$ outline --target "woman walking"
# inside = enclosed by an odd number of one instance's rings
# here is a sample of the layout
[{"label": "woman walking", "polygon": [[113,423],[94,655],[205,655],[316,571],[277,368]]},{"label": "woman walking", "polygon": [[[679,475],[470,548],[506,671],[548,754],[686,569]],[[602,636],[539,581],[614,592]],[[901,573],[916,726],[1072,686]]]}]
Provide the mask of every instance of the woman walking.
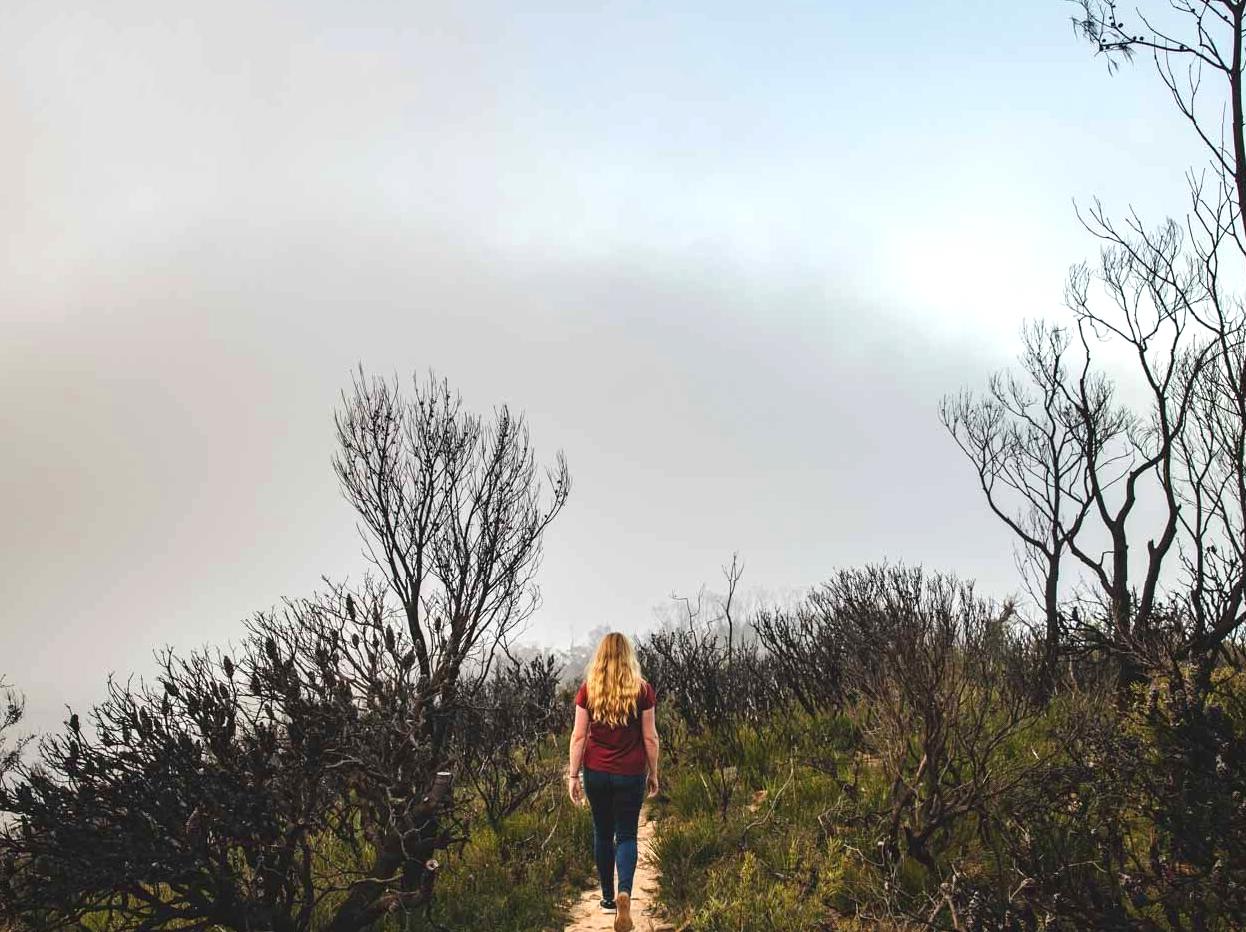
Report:
[{"label": "woman walking", "polygon": [[[633,929],[630,898],[637,859],[637,834],[639,815],[646,788],[650,797],[658,794],[658,740],[655,721],[656,695],[652,686],[643,679],[634,648],[627,637],[617,632],[606,635],[597,647],[575,698],[576,711],[569,752],[568,791],[573,801],[579,805],[587,795],[594,823],[594,852],[602,893],[601,908],[616,911],[614,930],[622,932]],[[617,866],[617,896],[614,887]],[[579,777],[583,765],[583,785]]]}]

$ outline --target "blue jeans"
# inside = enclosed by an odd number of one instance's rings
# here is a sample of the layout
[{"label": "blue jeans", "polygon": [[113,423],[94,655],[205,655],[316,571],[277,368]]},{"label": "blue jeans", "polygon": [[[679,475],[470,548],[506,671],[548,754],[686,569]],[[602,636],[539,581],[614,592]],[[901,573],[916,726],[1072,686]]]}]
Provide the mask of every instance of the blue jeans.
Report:
[{"label": "blue jeans", "polygon": [[645,774],[625,775],[593,770],[584,765],[583,776],[585,793],[590,805],[594,826],[594,852],[603,898],[611,901],[614,897],[614,885],[616,862],[618,877],[618,891],[630,894],[637,861],[637,834],[639,815],[645,791]]}]

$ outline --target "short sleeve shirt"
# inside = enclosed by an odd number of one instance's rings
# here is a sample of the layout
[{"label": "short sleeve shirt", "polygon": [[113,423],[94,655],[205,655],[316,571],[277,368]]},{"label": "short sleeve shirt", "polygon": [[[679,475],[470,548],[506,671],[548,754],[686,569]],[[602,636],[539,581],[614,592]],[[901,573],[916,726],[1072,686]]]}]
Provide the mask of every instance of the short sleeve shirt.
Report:
[{"label": "short sleeve shirt", "polygon": [[[656,706],[656,694],[652,685],[643,680],[638,696],[636,712],[624,725],[614,726],[592,721],[592,714],[590,709],[590,723],[583,764],[588,769],[626,775],[645,774],[646,763],[641,722],[641,713]],[[582,683],[575,696],[575,705],[588,709],[587,694],[587,683]]]}]

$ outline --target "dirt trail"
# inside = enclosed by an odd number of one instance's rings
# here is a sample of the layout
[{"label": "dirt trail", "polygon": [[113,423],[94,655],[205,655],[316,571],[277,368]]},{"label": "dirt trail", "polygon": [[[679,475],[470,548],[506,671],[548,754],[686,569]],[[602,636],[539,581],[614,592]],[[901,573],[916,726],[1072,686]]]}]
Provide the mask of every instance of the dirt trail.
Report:
[{"label": "dirt trail", "polygon": [[[642,810],[638,827],[638,862],[633,882],[632,901],[632,916],[635,932],[673,932],[674,926],[663,920],[657,910],[658,879],[652,852],[653,823],[649,820],[647,804]],[[595,885],[582,893],[572,912],[564,932],[612,932],[615,913],[603,911],[600,906],[600,888]]]}]

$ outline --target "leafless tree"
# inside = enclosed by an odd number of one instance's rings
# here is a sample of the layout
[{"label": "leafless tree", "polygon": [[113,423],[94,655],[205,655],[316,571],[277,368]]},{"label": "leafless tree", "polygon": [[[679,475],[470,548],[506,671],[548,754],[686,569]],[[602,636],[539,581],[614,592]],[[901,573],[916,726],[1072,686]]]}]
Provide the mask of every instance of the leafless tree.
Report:
[{"label": "leafless tree", "polygon": [[[1098,609],[1071,631],[1078,643],[1112,654],[1128,683],[1163,656],[1194,661],[1209,671],[1224,644],[1246,622],[1243,544],[1246,462],[1242,456],[1246,406],[1246,319],[1239,293],[1246,267],[1241,204],[1246,185],[1246,149],[1242,113],[1244,3],[1239,0],[1178,0],[1135,13],[1139,28],[1127,25],[1113,0],[1077,0],[1076,27],[1114,67],[1140,50],[1148,50],[1169,93],[1210,155],[1206,169],[1186,174],[1191,204],[1184,225],[1170,220],[1152,229],[1131,211],[1123,222],[1112,220],[1097,200],[1079,219],[1102,244],[1099,263],[1072,268],[1065,296],[1076,340],[1046,343],[1029,331],[1019,393],[1015,379],[993,382],[986,401],[961,398],[944,406],[944,421],[974,463],[992,508],[1009,523],[1041,570],[1050,647],[1060,618],[1061,560],[1070,555],[1097,592]],[[1108,381],[1103,361],[1119,350],[1127,370]],[[1019,511],[1000,509],[997,489],[1020,498]],[[1023,402],[1031,391],[1039,401],[1037,429]],[[1183,635],[1174,646],[1173,625]]]},{"label": "leafless tree", "polygon": [[[1128,23],[1113,1],[1079,0],[1075,26],[1113,66],[1141,50],[1150,53],[1155,69],[1209,157],[1204,169],[1186,173],[1191,206],[1184,225],[1170,224],[1150,236],[1133,213],[1122,226],[1110,221],[1096,202],[1088,225],[1117,257],[1120,273],[1108,277],[1109,282],[1146,283],[1144,298],[1164,311],[1119,314],[1151,389],[1168,387],[1178,402],[1166,410],[1157,399],[1149,428],[1158,456],[1157,471],[1168,507],[1168,520],[1153,552],[1162,554],[1166,541],[1176,539],[1188,600],[1189,631],[1183,652],[1206,670],[1225,642],[1243,623],[1243,508],[1246,503],[1246,461],[1241,444],[1246,417],[1246,360],[1242,351],[1246,322],[1240,295],[1246,232],[1246,124],[1242,115],[1246,4],[1239,0],[1181,0],[1131,12]],[[1150,328],[1162,328],[1174,336],[1189,335],[1158,370],[1145,364],[1147,350],[1159,342]],[[1084,308],[1088,303],[1075,291],[1075,307]],[[1140,601],[1144,611],[1149,593],[1145,582]],[[1129,292],[1113,291],[1118,307]],[[1087,319],[1102,328],[1103,321],[1087,314]]]},{"label": "leafless tree", "polygon": [[1240,335],[1233,344],[1227,345],[1216,362],[1232,360],[1231,364],[1209,365],[1206,378],[1198,387],[1192,413],[1192,429],[1180,438],[1180,460],[1185,476],[1180,491],[1183,506],[1181,518],[1186,540],[1191,542],[1181,554],[1188,595],[1186,615],[1192,623],[1180,660],[1190,655],[1200,662],[1199,682],[1205,687],[1212,663],[1220,653],[1227,660],[1236,656],[1221,651],[1226,642],[1241,626],[1246,586],[1246,486],[1243,465],[1246,460],[1246,394],[1241,373],[1246,372],[1243,343]]},{"label": "leafless tree", "polygon": [[384,575],[402,605],[419,675],[430,683],[438,711],[427,719],[435,754],[445,748],[447,720],[465,667],[480,680],[487,676],[494,655],[537,606],[539,595],[533,580],[540,561],[543,533],[566,502],[571,478],[561,452],[546,473],[548,489],[541,482],[525,419],[500,406],[489,423],[463,409],[461,397],[431,373],[423,383],[413,377],[409,398],[394,383],[365,378],[361,370],[335,419],[339,448],[332,458],[343,492],[360,516],[368,555]]},{"label": "leafless tree", "polygon": [[1081,438],[1088,432],[1111,440],[1123,430],[1123,413],[1112,404],[1110,385],[1101,378],[1088,383],[1086,403],[1079,407],[1070,396],[1067,360],[1069,333],[1041,321],[1025,326],[1021,373],[1007,372],[992,375],[986,395],[979,397],[968,391],[943,398],[939,409],[942,422],[975,469],[989,507],[1023,543],[1019,566],[1033,597],[1042,608],[1045,628],[1043,661],[1039,679],[1043,690],[1050,688],[1061,643],[1063,627],[1061,569],[1065,556],[1081,531],[1093,502],[1086,492],[1088,459]]},{"label": "leafless tree", "polygon": [[1214,181],[1210,191],[1204,187],[1205,172],[1189,175],[1198,227],[1216,250],[1226,237],[1246,256],[1242,233],[1246,228],[1240,205],[1246,202],[1246,121],[1243,102],[1244,42],[1246,35],[1246,4],[1241,0],[1172,0],[1150,3],[1123,16],[1115,0],[1071,0],[1080,10],[1073,18],[1074,28],[1095,47],[1113,69],[1123,60],[1131,60],[1138,50],[1150,53],[1156,70],[1177,107],[1207,151]]},{"label": "leafless tree", "polygon": [[[1087,491],[1110,546],[1097,554],[1074,538],[1069,546],[1098,583],[1105,599],[1112,645],[1130,657],[1144,653],[1161,590],[1163,566],[1179,540],[1182,474],[1181,467],[1182,439],[1192,427],[1192,409],[1212,345],[1198,334],[1192,314],[1207,295],[1196,264],[1184,260],[1182,230],[1172,221],[1153,234],[1136,225],[1132,236],[1118,235],[1097,206],[1092,215],[1101,235],[1108,239],[1096,272],[1079,265],[1071,273],[1065,299],[1075,316],[1085,362],[1069,390],[1079,414],[1093,406],[1091,365],[1095,343],[1106,340],[1126,349],[1143,386],[1146,413],[1126,419],[1123,430],[1114,437],[1101,437],[1087,420],[1079,436],[1087,465]],[[1146,544],[1140,589],[1131,580],[1130,520],[1145,488],[1149,486],[1160,502],[1159,525]],[[1098,301],[1091,286],[1101,286]]]},{"label": "leafless tree", "polygon": [[739,558],[738,552],[733,552],[730,566],[722,566],[722,573],[727,586],[727,592],[722,604],[722,620],[727,624],[727,653],[728,673],[730,674],[732,657],[735,645],[735,623],[732,613],[732,608],[738,584],[743,575],[744,567]]}]

